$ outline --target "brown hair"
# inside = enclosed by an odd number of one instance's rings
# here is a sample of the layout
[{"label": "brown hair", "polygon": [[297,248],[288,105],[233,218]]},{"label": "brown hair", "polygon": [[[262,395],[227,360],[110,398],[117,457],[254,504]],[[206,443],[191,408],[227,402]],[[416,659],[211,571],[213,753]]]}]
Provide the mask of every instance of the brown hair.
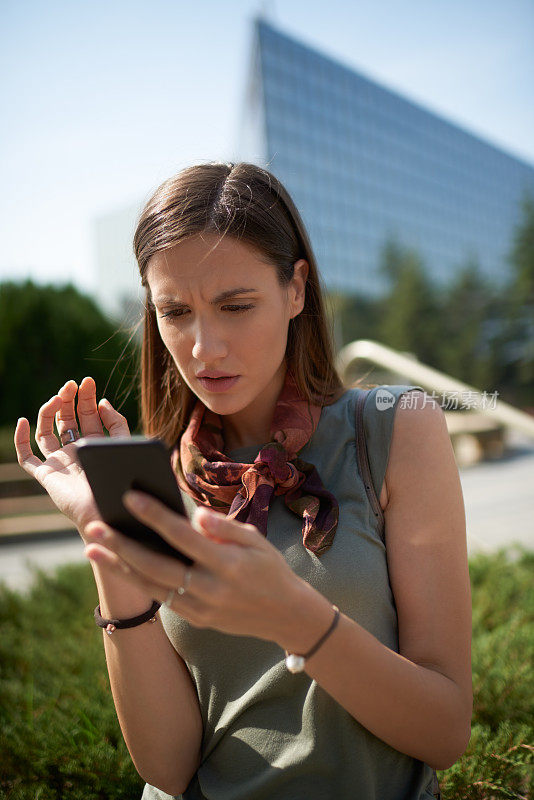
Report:
[{"label": "brown hair", "polygon": [[137,222],[133,245],[143,285],[147,291],[141,361],[141,422],[145,435],[161,437],[168,445],[174,444],[183,431],[196,397],[181,377],[159,334],[155,312],[150,296],[146,275],[150,258],[157,252],[170,248],[187,237],[204,232],[230,236],[256,248],[276,269],[281,286],[292,279],[296,260],[305,258],[309,267],[303,311],[290,321],[286,353],[287,366],[292,372],[303,395],[313,402],[328,406],[343,393],[344,387],[335,367],[333,346],[316,262],[306,230],[299,213],[285,188],[273,174],[255,164],[243,163],[205,163],[186,168],[160,185],[147,202]]}]

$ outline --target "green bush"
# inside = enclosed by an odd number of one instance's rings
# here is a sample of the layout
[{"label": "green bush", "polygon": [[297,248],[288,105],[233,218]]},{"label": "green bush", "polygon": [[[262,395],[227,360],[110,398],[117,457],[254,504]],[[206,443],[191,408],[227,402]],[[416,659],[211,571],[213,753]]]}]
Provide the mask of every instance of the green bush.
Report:
[{"label": "green bush", "polygon": [[473,608],[472,668],[474,703],[471,740],[463,757],[452,767],[439,775],[445,800],[491,800],[498,798],[514,798],[524,800],[531,797],[534,786],[532,767],[534,763],[534,673],[532,669],[534,650],[534,553],[518,546],[490,554],[478,554],[469,561]]},{"label": "green bush", "polygon": [[0,585],[0,796],[14,800],[95,800],[127,798],[140,798],[144,784],[134,767],[123,739],[116,715],[107,673],[101,630],[91,620],[91,611],[99,601],[90,564],[59,567],[54,578],[36,570],[37,580],[28,596],[19,595]]},{"label": "green bush", "polygon": [[[16,422],[15,420],[13,424],[2,426],[0,426],[0,463],[10,462],[14,462],[18,459],[14,445],[14,433]],[[32,446],[33,446],[35,430],[35,424],[30,423]]]},{"label": "green bush", "polygon": [[[140,798],[144,784],[133,765],[120,730],[109,685],[101,633],[90,617],[98,598],[90,564],[62,566],[52,578],[35,568],[36,582],[26,596],[12,591],[0,584],[0,796],[12,800],[102,800],[108,798],[130,800]],[[534,554],[516,546],[511,550],[472,557],[469,562],[473,605],[473,646],[472,650],[474,705],[471,740],[465,753],[451,769],[438,773],[445,800],[493,800],[500,797],[522,800],[532,797],[534,750],[534,675],[531,668],[534,648]]]},{"label": "green bush", "polygon": [[139,350],[136,338],[121,322],[110,322],[91,298],[70,285],[60,286],[39,286],[29,280],[22,283],[0,281],[0,425],[14,428],[18,417],[25,416],[35,425],[40,406],[59,390],[68,379],[75,379],[79,384],[86,375],[96,380],[98,400],[105,395],[126,416],[132,430],[138,424],[137,378]]}]

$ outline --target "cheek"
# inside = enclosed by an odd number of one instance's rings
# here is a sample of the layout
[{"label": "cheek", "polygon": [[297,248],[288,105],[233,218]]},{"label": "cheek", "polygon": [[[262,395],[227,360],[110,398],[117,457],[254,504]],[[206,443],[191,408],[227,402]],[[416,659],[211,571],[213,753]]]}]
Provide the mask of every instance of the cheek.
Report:
[{"label": "cheek", "polygon": [[186,345],[185,337],[170,325],[162,325],[159,329],[161,339],[164,345],[173,357],[175,361],[180,361],[183,357]]},{"label": "cheek", "polygon": [[288,321],[284,315],[282,307],[271,307],[257,319],[254,329],[248,337],[241,337],[241,347],[245,346],[247,349],[262,353],[262,358],[276,360],[285,353],[287,339],[288,325]]}]

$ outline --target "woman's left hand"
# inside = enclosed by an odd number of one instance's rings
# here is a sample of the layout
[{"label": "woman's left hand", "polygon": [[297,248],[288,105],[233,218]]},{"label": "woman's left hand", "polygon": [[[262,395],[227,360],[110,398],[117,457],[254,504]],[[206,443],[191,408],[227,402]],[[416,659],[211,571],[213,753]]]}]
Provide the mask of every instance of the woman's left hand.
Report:
[{"label": "woman's left hand", "polygon": [[174,512],[150,495],[140,492],[128,492],[123,499],[130,513],[156,531],[170,544],[194,560],[189,567],[180,560],[153,551],[99,521],[90,523],[84,532],[90,541],[84,555],[100,564],[113,568],[161,603],[165,602],[170,590],[184,586],[184,576],[187,569],[192,573],[185,594],[173,594],[171,609],[198,628],[212,628],[229,634],[246,635],[277,642],[286,622],[286,610],[301,579],[293,572],[282,555],[253,525],[240,523],[202,506],[196,509],[192,524],[188,519]]}]

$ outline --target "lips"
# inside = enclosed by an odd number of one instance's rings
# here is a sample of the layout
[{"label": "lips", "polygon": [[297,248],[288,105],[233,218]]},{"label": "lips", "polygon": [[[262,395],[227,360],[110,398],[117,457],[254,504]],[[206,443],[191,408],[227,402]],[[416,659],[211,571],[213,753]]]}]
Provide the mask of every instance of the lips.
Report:
[{"label": "lips", "polygon": [[219,369],[202,369],[196,373],[197,378],[235,378],[235,373],[228,372],[224,372]]},{"label": "lips", "polygon": [[[203,388],[211,392],[223,392],[233,387],[238,380],[240,376],[221,375],[217,377],[209,377],[209,373],[204,377],[201,372],[197,377]],[[213,375],[217,373],[210,373]]]},{"label": "lips", "polygon": [[237,377],[231,374],[213,370],[213,371],[204,370],[198,373],[197,376],[199,378],[208,378],[213,379]]}]

